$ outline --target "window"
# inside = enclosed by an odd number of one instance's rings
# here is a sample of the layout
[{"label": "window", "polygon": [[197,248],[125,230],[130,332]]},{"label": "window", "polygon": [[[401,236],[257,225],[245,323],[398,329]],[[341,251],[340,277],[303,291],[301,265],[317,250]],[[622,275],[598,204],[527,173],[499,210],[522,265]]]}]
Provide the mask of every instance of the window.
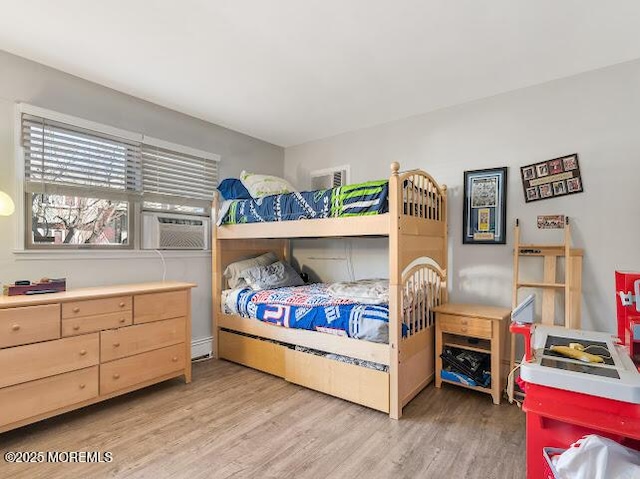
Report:
[{"label": "window", "polygon": [[130,244],[129,227],[130,208],[128,202],[123,201],[73,196],[33,193],[29,194],[31,200],[31,236],[33,245],[84,245],[125,246]]},{"label": "window", "polygon": [[25,203],[27,207],[27,246],[74,246],[131,247],[131,220],[132,202],[142,194],[141,177],[141,148],[140,144],[29,114],[22,114],[22,144],[24,151]]},{"label": "window", "polygon": [[171,205],[176,204],[209,209],[217,183],[217,162],[209,158],[205,158],[186,153],[179,153],[163,147],[160,141],[147,138],[142,146],[142,188],[146,202],[158,202]]},{"label": "window", "polygon": [[135,248],[140,241],[135,237],[141,209],[207,216],[210,212],[210,205],[217,182],[217,156],[166,142],[55,114],[38,114],[47,111],[23,105],[20,121],[24,166],[25,215],[25,245],[29,248]]}]

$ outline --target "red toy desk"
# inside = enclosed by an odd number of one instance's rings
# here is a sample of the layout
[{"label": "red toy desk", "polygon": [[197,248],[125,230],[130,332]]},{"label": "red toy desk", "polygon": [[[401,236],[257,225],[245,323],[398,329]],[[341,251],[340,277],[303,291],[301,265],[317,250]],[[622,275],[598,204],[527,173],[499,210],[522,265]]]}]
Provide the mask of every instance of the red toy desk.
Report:
[{"label": "red toy desk", "polygon": [[[546,469],[543,448],[567,448],[583,436],[589,434],[597,434],[614,440],[628,447],[640,450],[640,404],[626,402],[529,382],[525,386],[526,397],[522,408],[526,413],[526,437],[527,479],[546,478],[545,473]],[[513,323],[510,328],[513,334],[521,334],[525,339],[525,361],[529,362],[533,359],[532,340],[532,325]]]},{"label": "red toy desk", "polygon": [[597,434],[614,440],[628,447],[640,450],[640,405],[587,395],[534,384],[526,384],[526,396],[523,408],[526,413],[526,435],[527,479],[540,479],[544,477],[545,464],[543,454],[543,447],[567,448],[581,437],[588,434]]},{"label": "red toy desk", "polygon": [[622,343],[626,345],[630,352],[631,357],[637,362],[640,371],[640,273],[633,273],[616,271],[616,295],[618,330],[618,337]]},{"label": "red toy desk", "polygon": [[[550,371],[534,376],[528,370],[530,380],[525,386],[526,397],[523,406],[526,416],[527,479],[548,478],[545,474],[546,469],[543,448],[556,448],[565,449],[585,435],[596,434],[609,438],[633,449],[640,450],[640,402],[636,393],[631,394],[616,392],[617,383],[605,383],[602,390],[592,387],[586,387],[586,380],[565,377],[550,379]],[[616,282],[618,337],[624,347],[609,340],[608,348],[612,356],[619,350],[617,366],[620,376],[616,379],[626,377],[627,383],[637,388],[637,373],[638,363],[634,364],[630,361],[640,357],[640,273],[626,273],[616,272]],[[533,348],[546,347],[544,340],[541,345],[533,346],[533,325],[512,323],[511,328],[512,333],[522,335],[525,341],[525,363],[522,372],[535,362]],[[579,337],[586,338],[589,333],[573,331],[569,337]],[[597,392],[603,395],[593,395]]]}]

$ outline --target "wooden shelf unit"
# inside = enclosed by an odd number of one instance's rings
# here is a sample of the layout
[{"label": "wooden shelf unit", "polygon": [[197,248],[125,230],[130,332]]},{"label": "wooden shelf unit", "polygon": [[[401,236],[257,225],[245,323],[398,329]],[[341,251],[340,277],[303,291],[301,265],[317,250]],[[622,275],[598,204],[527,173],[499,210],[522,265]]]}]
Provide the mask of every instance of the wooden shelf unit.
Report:
[{"label": "wooden shelf unit", "polygon": [[[456,334],[444,333],[443,336],[443,345],[446,346],[454,347],[471,351],[483,353],[491,353],[491,344],[490,340],[479,339],[460,336]],[[477,340],[477,343],[472,342]]]},{"label": "wooden shelf unit", "polygon": [[440,379],[441,383],[445,383],[450,384],[457,386],[458,386],[472,390],[490,394],[492,394],[492,390],[493,389],[480,386],[476,386],[470,385],[465,384],[454,381],[444,379]]},{"label": "wooden shelf unit", "polygon": [[563,283],[548,283],[528,282],[519,282],[517,284],[518,288],[551,288],[564,289],[566,285]]},{"label": "wooden shelf unit", "polygon": [[[571,247],[571,226],[569,217],[565,217],[564,244],[531,244],[521,243],[521,230],[519,220],[516,219],[514,234],[513,285],[512,308],[516,308],[521,298],[519,292],[523,289],[542,289],[541,323],[547,325],[554,325],[556,317],[556,293],[563,293],[565,297],[564,326],[573,329],[580,329],[581,317],[582,277],[582,261],[584,250]],[[543,259],[543,278],[541,282],[520,280],[520,260],[524,257],[537,257]],[[558,261],[561,257],[565,259],[565,276],[563,281],[557,281]],[[515,336],[512,337],[510,364],[511,370],[515,364]]]}]

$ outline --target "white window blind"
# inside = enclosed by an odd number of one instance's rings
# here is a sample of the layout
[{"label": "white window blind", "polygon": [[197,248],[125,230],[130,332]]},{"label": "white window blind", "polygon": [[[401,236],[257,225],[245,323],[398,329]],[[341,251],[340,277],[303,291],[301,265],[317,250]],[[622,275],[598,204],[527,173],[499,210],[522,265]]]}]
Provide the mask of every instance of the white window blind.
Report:
[{"label": "white window blind", "polygon": [[51,120],[27,114],[22,114],[22,144],[24,151],[25,190],[31,193],[80,194],[85,190],[90,190],[94,196],[99,193],[101,197],[123,198],[142,193],[141,168],[141,149],[139,143],[107,135]]},{"label": "white window blind", "polygon": [[218,180],[218,161],[210,158],[206,158],[167,149],[158,146],[142,144],[142,187],[145,201],[156,201],[166,203],[177,203],[183,205],[210,207]]}]

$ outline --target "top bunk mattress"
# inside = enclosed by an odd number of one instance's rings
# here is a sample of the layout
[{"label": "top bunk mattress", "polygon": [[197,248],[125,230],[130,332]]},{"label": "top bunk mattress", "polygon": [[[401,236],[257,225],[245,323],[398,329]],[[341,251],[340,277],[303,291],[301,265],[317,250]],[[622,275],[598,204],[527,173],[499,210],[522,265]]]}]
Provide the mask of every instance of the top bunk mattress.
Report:
[{"label": "top bunk mattress", "polygon": [[304,219],[315,219],[339,217],[361,216],[382,214],[388,212],[388,180],[379,180],[329,189],[273,195],[258,199],[244,200],[234,200],[228,203],[226,211],[221,212],[222,216],[221,224],[238,224],[268,222],[289,221]]}]

